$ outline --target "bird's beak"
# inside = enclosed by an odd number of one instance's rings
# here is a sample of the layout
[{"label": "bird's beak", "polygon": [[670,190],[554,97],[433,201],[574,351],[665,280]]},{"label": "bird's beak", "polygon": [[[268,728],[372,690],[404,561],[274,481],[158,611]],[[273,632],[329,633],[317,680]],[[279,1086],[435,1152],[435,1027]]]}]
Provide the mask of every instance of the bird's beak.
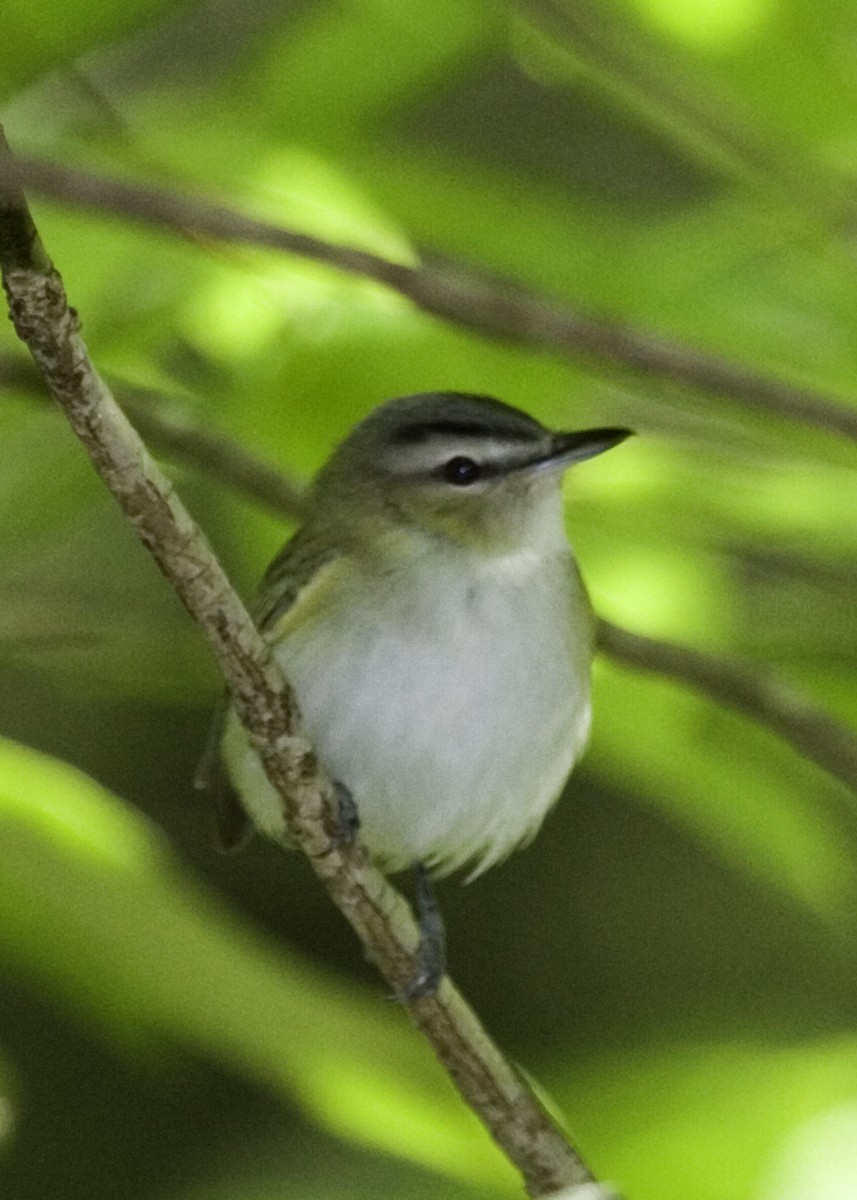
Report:
[{"label": "bird's beak", "polygon": [[544,464],[566,467],[598,455],[614,447],[633,435],[633,431],[622,428],[598,428],[583,431],[558,433],[554,435],[551,451],[543,460]]}]

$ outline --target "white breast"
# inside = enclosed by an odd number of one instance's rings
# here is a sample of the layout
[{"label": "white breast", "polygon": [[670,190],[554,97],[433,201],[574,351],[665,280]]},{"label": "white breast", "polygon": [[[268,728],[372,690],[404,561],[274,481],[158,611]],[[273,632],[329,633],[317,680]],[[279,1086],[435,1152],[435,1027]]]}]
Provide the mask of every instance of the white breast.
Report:
[{"label": "white breast", "polygon": [[[359,565],[340,605],[328,604],[317,618],[299,625],[278,644],[275,652],[296,691],[306,730],[331,776],[349,787],[359,810],[362,839],[386,870],[396,870],[421,860],[442,874],[472,860],[480,872],[534,833],[558,794],[587,737],[590,722],[589,669],[591,635],[589,608],[569,554],[553,552],[547,557],[527,553],[483,561],[465,576],[448,555],[427,553],[394,578],[370,578]],[[246,807],[258,825],[274,836],[283,835],[280,805],[254,756],[234,728],[227,737],[227,761]]]}]

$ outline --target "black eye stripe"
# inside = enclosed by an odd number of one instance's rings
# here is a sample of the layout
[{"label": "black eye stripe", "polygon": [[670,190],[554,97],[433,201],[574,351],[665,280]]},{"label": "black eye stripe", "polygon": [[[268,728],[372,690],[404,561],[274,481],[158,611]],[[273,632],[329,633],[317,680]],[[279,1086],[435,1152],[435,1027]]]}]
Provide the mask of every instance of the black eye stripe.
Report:
[{"label": "black eye stripe", "polygon": [[442,468],[442,476],[448,482],[457,486],[468,486],[478,480],[482,472],[480,466],[472,459],[465,456],[455,456],[446,462]]}]

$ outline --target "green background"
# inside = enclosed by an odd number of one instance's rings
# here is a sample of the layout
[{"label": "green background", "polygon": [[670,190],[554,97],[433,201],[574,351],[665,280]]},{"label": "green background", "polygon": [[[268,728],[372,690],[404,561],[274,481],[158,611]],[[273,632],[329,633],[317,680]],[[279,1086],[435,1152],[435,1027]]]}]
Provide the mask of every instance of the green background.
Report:
[{"label": "green background", "polygon": [[[439,253],[511,278],[563,303],[853,403],[857,384],[855,189],[857,161],[857,12],[829,0],[537,1],[519,7],[473,0],[205,3],[14,1],[4,9],[0,93],[7,133],[18,152],[167,188],[407,263]],[[189,787],[219,683],[200,638],[106,496],[64,423],[20,372],[25,358],[8,330],[0,348],[0,773],[0,1191],[16,1200],[421,1197],[516,1195],[517,1181],[377,980],[304,864],[259,843],[232,860],[214,855],[205,801]],[[749,720],[674,683],[597,661],[593,747],[535,844],[470,887],[442,884],[453,974],[508,1053],[549,1093],[595,1171],[637,1200],[837,1200],[857,1194],[857,821],[850,791]],[[641,436],[568,479],[569,528],[599,614],[631,629],[772,668],[817,707],[857,724],[857,527],[853,445],[842,435],[649,375],[480,336],[423,314],[385,288],[283,255],[172,232],[33,196],[33,210],[99,366],[173,420],[223,433],[305,480],[358,416],[389,395],[443,388],[496,394],[558,427],[628,424]],[[285,523],[179,461],[169,469],[245,595],[283,538]]]}]

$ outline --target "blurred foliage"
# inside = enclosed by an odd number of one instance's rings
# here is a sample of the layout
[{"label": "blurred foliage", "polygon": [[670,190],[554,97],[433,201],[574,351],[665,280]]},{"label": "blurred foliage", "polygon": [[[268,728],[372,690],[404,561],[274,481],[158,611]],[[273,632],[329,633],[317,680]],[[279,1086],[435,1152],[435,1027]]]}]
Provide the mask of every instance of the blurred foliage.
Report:
[{"label": "blurred foliage", "polygon": [[[853,196],[857,149],[857,16],[847,5],[805,0],[532,0],[522,6],[455,0],[401,6],[382,0],[143,2],[17,3],[5,12],[0,85],[8,134],[17,150],[226,202],[249,213],[409,263],[427,248],[500,272],[567,302],[854,403],[857,381]],[[0,1189],[16,1198],[443,1197],[516,1194],[514,1178],[379,986],[304,866],[258,844],[233,861],[213,857],[206,813],[188,786],[218,681],[196,633],[110,504],[59,416],[4,367],[22,356],[9,335],[0,351],[0,728],[9,740],[0,745]],[[598,663],[594,747],[538,841],[470,889],[443,887],[454,972],[501,1041],[556,1099],[588,1160],[636,1200],[822,1200],[857,1195],[852,1151],[857,1065],[857,820],[848,791],[753,724],[679,687]],[[857,549],[852,445],[741,402],[484,338],[425,316],[385,289],[306,262],[37,201],[34,211],[101,368],[164,396],[165,414],[222,431],[305,479],[357,417],[386,396],[445,387],[500,395],[554,425],[631,424],[642,436],[569,480],[571,531],[599,612],[629,628],[772,666],[817,705],[857,724]],[[174,465],[178,485],[246,592],[284,535],[283,525],[185,463]]]}]

